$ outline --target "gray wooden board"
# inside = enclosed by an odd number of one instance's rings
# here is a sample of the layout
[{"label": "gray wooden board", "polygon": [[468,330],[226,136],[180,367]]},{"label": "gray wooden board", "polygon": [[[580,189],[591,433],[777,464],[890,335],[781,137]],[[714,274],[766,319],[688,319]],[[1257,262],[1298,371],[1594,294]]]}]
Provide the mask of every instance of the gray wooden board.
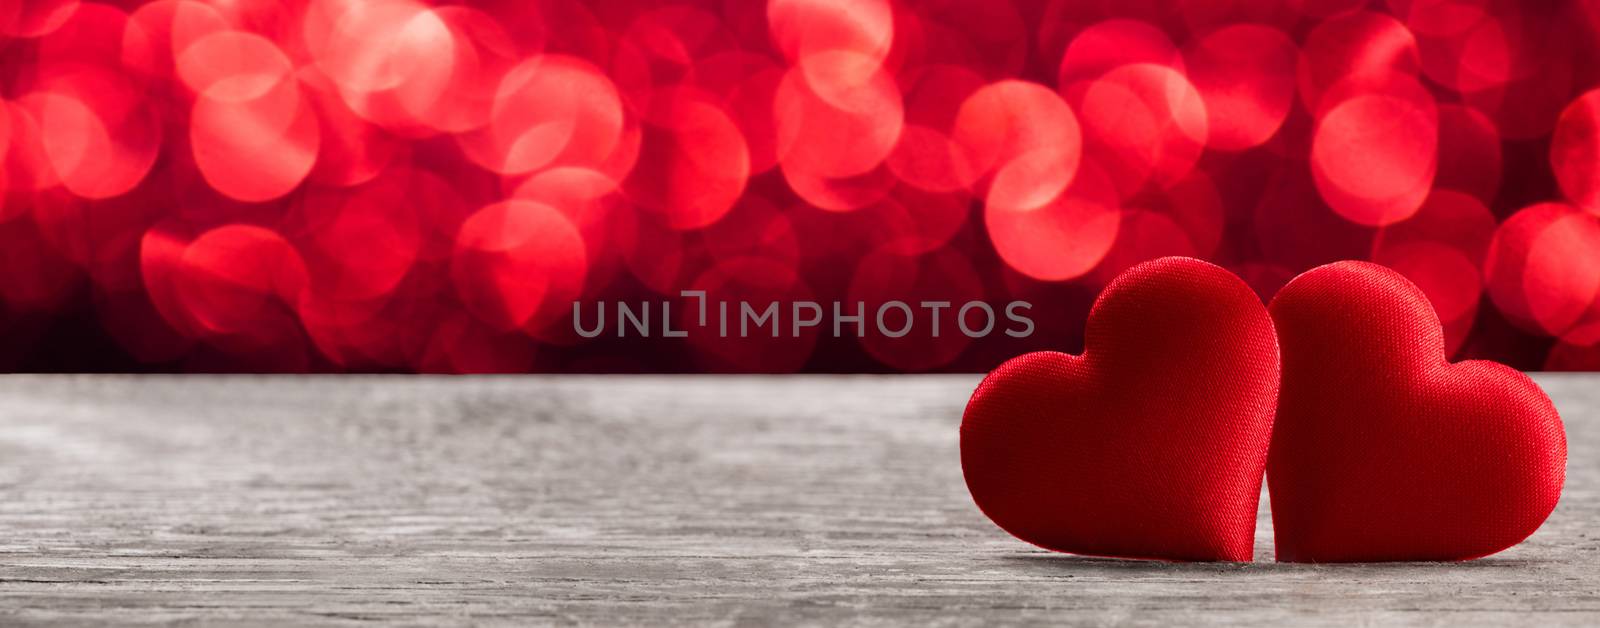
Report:
[{"label": "gray wooden board", "polygon": [[1567,422],[1570,445],[1569,478],[1563,502],[1543,528],[1522,546],[1465,564],[1281,565],[1271,562],[1271,524],[1263,505],[1253,565],[1185,565],[1094,559],[1051,554],[1010,538],[975,510],[961,480],[957,451],[958,416],[976,376],[543,378],[0,376],[0,623],[403,623],[772,624],[904,623],[929,625],[992,623],[1325,625],[1600,624],[1600,375],[1541,375]]}]

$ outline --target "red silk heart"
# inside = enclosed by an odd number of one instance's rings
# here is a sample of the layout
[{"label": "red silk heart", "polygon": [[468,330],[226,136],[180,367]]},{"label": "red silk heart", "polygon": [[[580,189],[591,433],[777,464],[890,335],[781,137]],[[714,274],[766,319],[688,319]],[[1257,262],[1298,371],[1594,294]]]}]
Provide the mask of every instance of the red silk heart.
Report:
[{"label": "red silk heart", "polygon": [[1539,527],[1557,503],[1564,478],[1566,447],[1562,422],[1548,398],[1530,378],[1511,368],[1489,361],[1446,362],[1441,324],[1423,293],[1398,273],[1367,262],[1339,262],[1308,271],[1283,288],[1269,305],[1283,349],[1282,389],[1269,460],[1268,476],[1278,561],[1331,562],[1470,559],[1498,552],[1521,541]]},{"label": "red silk heart", "polygon": [[1164,258],[1135,266],[1117,277],[1098,298],[1086,322],[1086,351],[1080,356],[1051,352],[1028,353],[1002,364],[977,387],[964,413],[960,438],[963,472],[974,501],[996,524],[1017,537],[1046,549],[1090,555],[1177,560],[1251,561],[1257,508],[1278,385],[1278,352],[1270,317],[1256,295],[1234,275],[1209,263],[1187,258]]}]

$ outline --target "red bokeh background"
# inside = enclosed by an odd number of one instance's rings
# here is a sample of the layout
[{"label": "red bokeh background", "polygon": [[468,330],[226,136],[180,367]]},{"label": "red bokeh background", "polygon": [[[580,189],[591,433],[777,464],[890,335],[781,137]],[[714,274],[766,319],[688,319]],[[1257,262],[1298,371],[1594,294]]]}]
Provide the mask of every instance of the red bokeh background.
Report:
[{"label": "red bokeh background", "polygon": [[[1266,298],[1298,272],[1335,259],[1367,259],[1393,267],[1423,287],[1442,319],[1454,358],[1494,358],[1525,369],[1600,370],[1600,4],[1501,0],[710,0],[670,1],[174,0],[102,2],[30,0],[0,6],[0,370],[566,372],[982,371],[1026,349],[1080,349],[1083,320],[1097,290],[1124,267],[1161,255],[1199,256],[1234,270]],[[1031,302],[1031,337],[826,332],[771,338],[582,338],[572,330],[572,303],[658,302],[698,289],[719,300],[861,302],[869,313],[886,301]],[[680,329],[694,312],[680,300],[672,311]]]}]

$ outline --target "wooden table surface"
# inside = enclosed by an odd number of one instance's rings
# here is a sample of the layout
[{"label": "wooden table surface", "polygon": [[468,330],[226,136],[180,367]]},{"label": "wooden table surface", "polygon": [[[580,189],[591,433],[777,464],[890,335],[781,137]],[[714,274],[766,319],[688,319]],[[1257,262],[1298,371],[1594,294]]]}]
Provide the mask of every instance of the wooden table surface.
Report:
[{"label": "wooden table surface", "polygon": [[1538,376],[1566,418],[1570,447],[1569,479],[1562,503],[1537,535],[1505,553],[1465,564],[1283,565],[1271,563],[1271,527],[1264,504],[1253,565],[1181,565],[1083,558],[1046,553],[1007,536],[976,511],[961,480],[957,451],[959,413],[977,377],[344,378],[0,376],[0,625],[193,623],[632,624],[906,623],[928,625],[1010,622],[1114,624],[1235,624],[1600,625],[1600,376]]}]

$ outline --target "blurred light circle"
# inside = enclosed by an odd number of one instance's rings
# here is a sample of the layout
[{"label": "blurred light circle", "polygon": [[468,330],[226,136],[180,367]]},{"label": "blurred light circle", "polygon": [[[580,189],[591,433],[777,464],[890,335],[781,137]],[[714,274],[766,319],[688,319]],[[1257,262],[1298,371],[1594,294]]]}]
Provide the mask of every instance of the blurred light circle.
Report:
[{"label": "blurred light circle", "polygon": [[[617,183],[605,174],[590,169],[574,167],[562,167],[543,171],[527,179],[511,195],[513,200],[525,200],[553,208],[567,216],[582,236],[588,261],[585,297],[596,297],[612,283],[623,270],[626,256],[635,248],[638,238],[634,207],[624,198]],[[556,339],[571,339],[556,335]]]},{"label": "blurred light circle", "polygon": [[235,104],[251,102],[263,98],[289,79],[294,70],[293,64],[278,46],[271,41],[258,35],[241,31],[220,31],[199,39],[188,45],[176,58],[177,71],[184,84],[203,98],[222,103]]},{"label": "blurred light circle", "polygon": [[[414,81],[432,83],[431,88],[441,86],[452,68],[455,55],[452,32],[428,5],[408,0],[372,0],[364,2],[321,2],[329,10],[324,14],[308,13],[309,18],[322,17],[329,20],[324,24],[314,24],[308,34],[308,44],[317,66],[342,88],[353,93],[367,93],[395,89]],[[325,32],[316,27],[325,26]]]},{"label": "blurred light circle", "polygon": [[298,305],[299,320],[311,342],[321,355],[343,368],[391,368],[406,365],[405,347],[400,346],[412,338],[396,311],[391,300],[382,298],[368,301],[344,301],[322,297],[314,293],[309,293]]},{"label": "blurred light circle", "polygon": [[42,91],[24,97],[19,103],[34,110],[37,117],[40,146],[60,183],[76,195],[91,199],[104,199],[125,194],[141,182],[153,166],[161,148],[162,132],[160,121],[154,112],[140,102],[140,96],[120,78],[96,71],[85,71],[68,76],[59,76]]},{"label": "blurred light circle", "polygon": [[[873,59],[855,53],[834,51],[806,57],[805,67],[815,68],[809,72],[799,67],[790,70],[777,89],[773,106],[777,137],[776,155],[785,169],[796,170],[815,177],[842,178],[861,175],[876,168],[893,150],[905,124],[900,92],[889,74],[875,68]],[[807,74],[830,76],[820,89]]]},{"label": "blurred light circle", "polygon": [[573,301],[582,293],[587,266],[586,247],[579,232],[565,215],[551,207],[527,201],[513,200],[493,204],[474,213],[461,226],[451,270],[456,289],[466,307],[492,329],[508,331],[528,326],[537,327],[570,312]]},{"label": "blurred light circle", "polygon": [[292,304],[298,303],[308,286],[309,278],[301,257],[294,247],[276,232],[258,226],[234,224],[206,231],[183,249],[175,277],[177,290],[189,314],[207,333],[253,335],[272,319],[282,320]]},{"label": "blurred light circle", "polygon": [[1358,224],[1376,226],[1394,223],[1413,215],[1427,197],[1437,168],[1438,114],[1431,101],[1420,104],[1411,100],[1387,95],[1355,96],[1334,106],[1318,120],[1312,146],[1312,167],[1318,189],[1332,208],[1342,216]]},{"label": "blurred light circle", "polygon": [[1523,276],[1524,288],[1533,318],[1546,330],[1554,334],[1569,328],[1586,313],[1600,292],[1600,264],[1573,264],[1574,260],[1600,260],[1600,221],[1592,216],[1574,216],[1562,217],[1540,233],[1532,243]]},{"label": "blurred light circle", "polygon": [[190,121],[190,143],[196,166],[211,186],[228,197],[244,202],[264,202],[282,197],[300,185],[315,165],[321,140],[318,118],[296,82],[284,81],[258,98],[236,102],[214,99],[203,93],[196,98]]},{"label": "blurred light circle", "polygon": [[350,109],[332,85],[326,84],[326,79],[313,76],[301,81],[319,124],[320,147],[314,166],[308,177],[312,182],[337,187],[346,187],[364,184],[375,178],[393,163],[407,158],[406,152],[410,146],[401,139],[362,119]]},{"label": "blurred light circle", "polygon": [[1505,13],[1502,19],[1486,20],[1475,30],[1464,51],[1461,77],[1462,101],[1487,113],[1494,121],[1502,136],[1508,139],[1540,139],[1550,134],[1561,112],[1580,91],[1583,70],[1591,61],[1587,43],[1592,37],[1585,26],[1562,11],[1522,11]]},{"label": "blurred light circle", "polygon": [[1082,137],[1077,118],[1058,94],[1040,85],[1018,80],[1006,80],[990,84],[972,93],[962,104],[956,115],[952,137],[962,151],[956,165],[970,169],[971,174],[965,177],[972,180],[992,174],[985,196],[987,205],[1010,211],[1025,211],[1039,208],[1055,199],[1070,185],[1077,173],[1082,154]]},{"label": "blurred light circle", "polygon": [[1388,255],[1387,248],[1421,242],[1431,242],[1445,245],[1464,254],[1475,266],[1481,266],[1497,227],[1496,219],[1485,204],[1473,195],[1449,189],[1435,189],[1417,212],[1408,219],[1379,228],[1373,239],[1372,249],[1374,258]]},{"label": "blurred light circle", "polygon": [[1512,74],[1512,49],[1499,19],[1484,18],[1463,27],[1461,32],[1444,35],[1431,35],[1417,30],[1422,71],[1426,76],[1453,91],[1472,92],[1496,88],[1505,84]]},{"label": "blurred light circle", "polygon": [[880,166],[861,175],[838,178],[830,178],[815,176],[803,171],[785,166],[782,170],[783,178],[795,195],[814,207],[833,212],[849,212],[869,206],[885,198],[896,184],[895,176],[889,168]]},{"label": "blurred light circle", "polygon": [[432,11],[449,30],[453,63],[449,66],[446,80],[442,84],[435,81],[444,68],[437,67],[408,84],[399,94],[400,105],[417,121],[443,132],[460,133],[480,128],[489,123],[500,79],[516,64],[515,56],[519,44],[527,44],[526,40],[513,40],[501,25],[485,13],[463,6],[439,6]]},{"label": "blurred light circle", "polygon": [[1415,37],[1403,24],[1389,15],[1368,11],[1359,11],[1338,16],[1319,23],[1305,38],[1302,44],[1299,71],[1299,92],[1306,109],[1313,111],[1322,109],[1321,101],[1325,92],[1338,83],[1362,84],[1389,80],[1396,74],[1416,75],[1420,68],[1420,58]]},{"label": "blurred light circle", "polygon": [[1027,276],[1044,281],[1061,281],[1076,278],[1086,273],[1101,261],[1115,242],[1120,222],[1120,211],[1116,189],[1098,169],[1086,163],[1068,189],[1045,206],[1029,210],[1019,210],[987,205],[984,213],[987,230],[996,251],[1010,267]]},{"label": "blurred light circle", "polygon": [[1183,55],[1161,29],[1144,21],[1120,18],[1102,21],[1081,30],[1071,41],[1062,56],[1056,77],[1058,86],[1063,88],[1076,82],[1096,80],[1114,69],[1130,64],[1153,64],[1171,67],[1181,72],[1185,69]]},{"label": "blurred light circle", "polygon": [[19,0],[13,4],[9,2],[10,7],[0,8],[0,35],[24,38],[35,38],[49,34],[62,26],[80,7],[80,0]]},{"label": "blurred light circle", "polygon": [[42,80],[63,69],[74,70],[89,66],[108,72],[120,72],[122,79],[135,83],[141,82],[155,69],[156,53],[152,46],[151,38],[141,24],[133,21],[123,9],[105,3],[85,3],[78,6],[57,29],[39,38],[32,48],[34,56],[27,65],[18,65],[19,69],[35,71]]},{"label": "blurred light circle", "polygon": [[1600,320],[1577,326],[1562,335],[1547,357],[1542,368],[1549,371],[1600,371]]},{"label": "blurred light circle", "polygon": [[624,112],[620,97],[611,81],[587,60],[561,55],[547,55],[529,59],[508,72],[499,85],[488,126],[455,137],[468,158],[488,170],[504,175],[518,175],[557,165],[596,167],[614,154],[623,138]]},{"label": "blurred light circle", "polygon": [[20,197],[27,193],[42,191],[59,186],[61,182],[44,147],[39,119],[32,109],[20,102],[10,102],[0,99],[1,114],[8,120],[6,124],[10,138],[4,161],[4,182],[12,193],[0,198],[0,223],[28,212],[29,206]]},{"label": "blurred light circle", "polygon": [[772,41],[780,52],[791,62],[798,62],[814,55],[842,51],[870,57],[880,62],[888,55],[894,38],[894,12],[888,0],[768,0],[767,5],[767,18]]},{"label": "blurred light circle", "polygon": [[1551,139],[1550,162],[1562,190],[1571,202],[1600,216],[1600,90],[1591,90],[1578,98],[1562,112]]},{"label": "blurred light circle", "polygon": [[[1454,51],[1457,63],[1454,69],[1454,81],[1442,81],[1460,91],[1479,91],[1495,88],[1504,84],[1512,77],[1514,61],[1506,33],[1498,20],[1485,20],[1480,22],[1463,37],[1458,50]],[[1440,70],[1437,74],[1445,74],[1446,70]]]},{"label": "blurred light circle", "polygon": [[933,192],[952,193],[963,191],[972,183],[969,179],[973,168],[964,162],[965,157],[962,147],[945,132],[918,125],[908,125],[904,129],[894,150],[887,159],[886,165],[895,176],[909,185]]},{"label": "blurred light circle", "polygon": [[1498,309],[1512,321],[1531,331],[1548,335],[1559,335],[1579,321],[1600,293],[1600,264],[1574,262],[1600,259],[1600,219],[1568,205],[1557,203],[1542,203],[1522,209],[1500,225],[1489,248],[1485,263],[1485,272],[1489,293]]},{"label": "blurred light circle", "polygon": [[193,238],[192,230],[188,226],[169,219],[150,228],[140,237],[139,250],[140,278],[151,303],[162,319],[181,335],[190,338],[198,338],[201,334],[200,324],[190,313],[178,291],[177,276],[183,270],[182,261],[184,253]]},{"label": "blurred light circle", "polygon": [[1076,84],[1068,88],[1069,97],[1075,105],[1084,131],[1087,159],[1101,163],[1124,198],[1132,196],[1149,182],[1165,188],[1185,178],[1195,166],[1209,139],[1208,113],[1202,97],[1184,75],[1170,67],[1148,63],[1122,66],[1093,81]]},{"label": "blurred light circle", "polygon": [[1263,25],[1241,24],[1213,31],[1191,45],[1185,56],[1188,77],[1204,101],[1208,119],[1208,145],[1220,150],[1241,150],[1260,145],[1273,136],[1282,125],[1293,103],[1298,48],[1282,31]]},{"label": "blurred light circle", "polygon": [[696,229],[715,223],[729,210],[743,193],[750,173],[750,156],[743,136],[728,114],[707,97],[682,88],[653,95],[651,111],[645,121],[645,134],[639,160],[624,186],[632,199],[649,209],[662,212],[670,226],[679,229]]},{"label": "blurred light circle", "polygon": [[408,194],[407,169],[348,191],[314,191],[299,200],[296,209],[299,233],[290,233],[300,244],[306,264],[311,271],[312,287],[318,295],[343,301],[356,301],[376,299],[392,293],[417,260],[422,244],[420,220]]},{"label": "blurred light circle", "polygon": [[156,74],[171,74],[161,78],[178,78],[177,59],[199,41],[213,34],[234,30],[227,18],[211,5],[199,0],[157,0],[142,5],[128,16],[129,29],[137,29],[147,37],[153,57],[151,71]]},{"label": "blurred light circle", "polygon": [[141,182],[155,162],[162,143],[162,122],[149,99],[145,77],[152,68],[154,57],[149,36],[120,9],[108,5],[91,3],[77,7],[60,27],[37,41],[32,64],[19,64],[15,67],[28,79],[14,82],[29,86],[17,104],[30,109],[39,157],[51,171],[50,184],[60,183],[75,195],[96,200],[123,195]]}]

